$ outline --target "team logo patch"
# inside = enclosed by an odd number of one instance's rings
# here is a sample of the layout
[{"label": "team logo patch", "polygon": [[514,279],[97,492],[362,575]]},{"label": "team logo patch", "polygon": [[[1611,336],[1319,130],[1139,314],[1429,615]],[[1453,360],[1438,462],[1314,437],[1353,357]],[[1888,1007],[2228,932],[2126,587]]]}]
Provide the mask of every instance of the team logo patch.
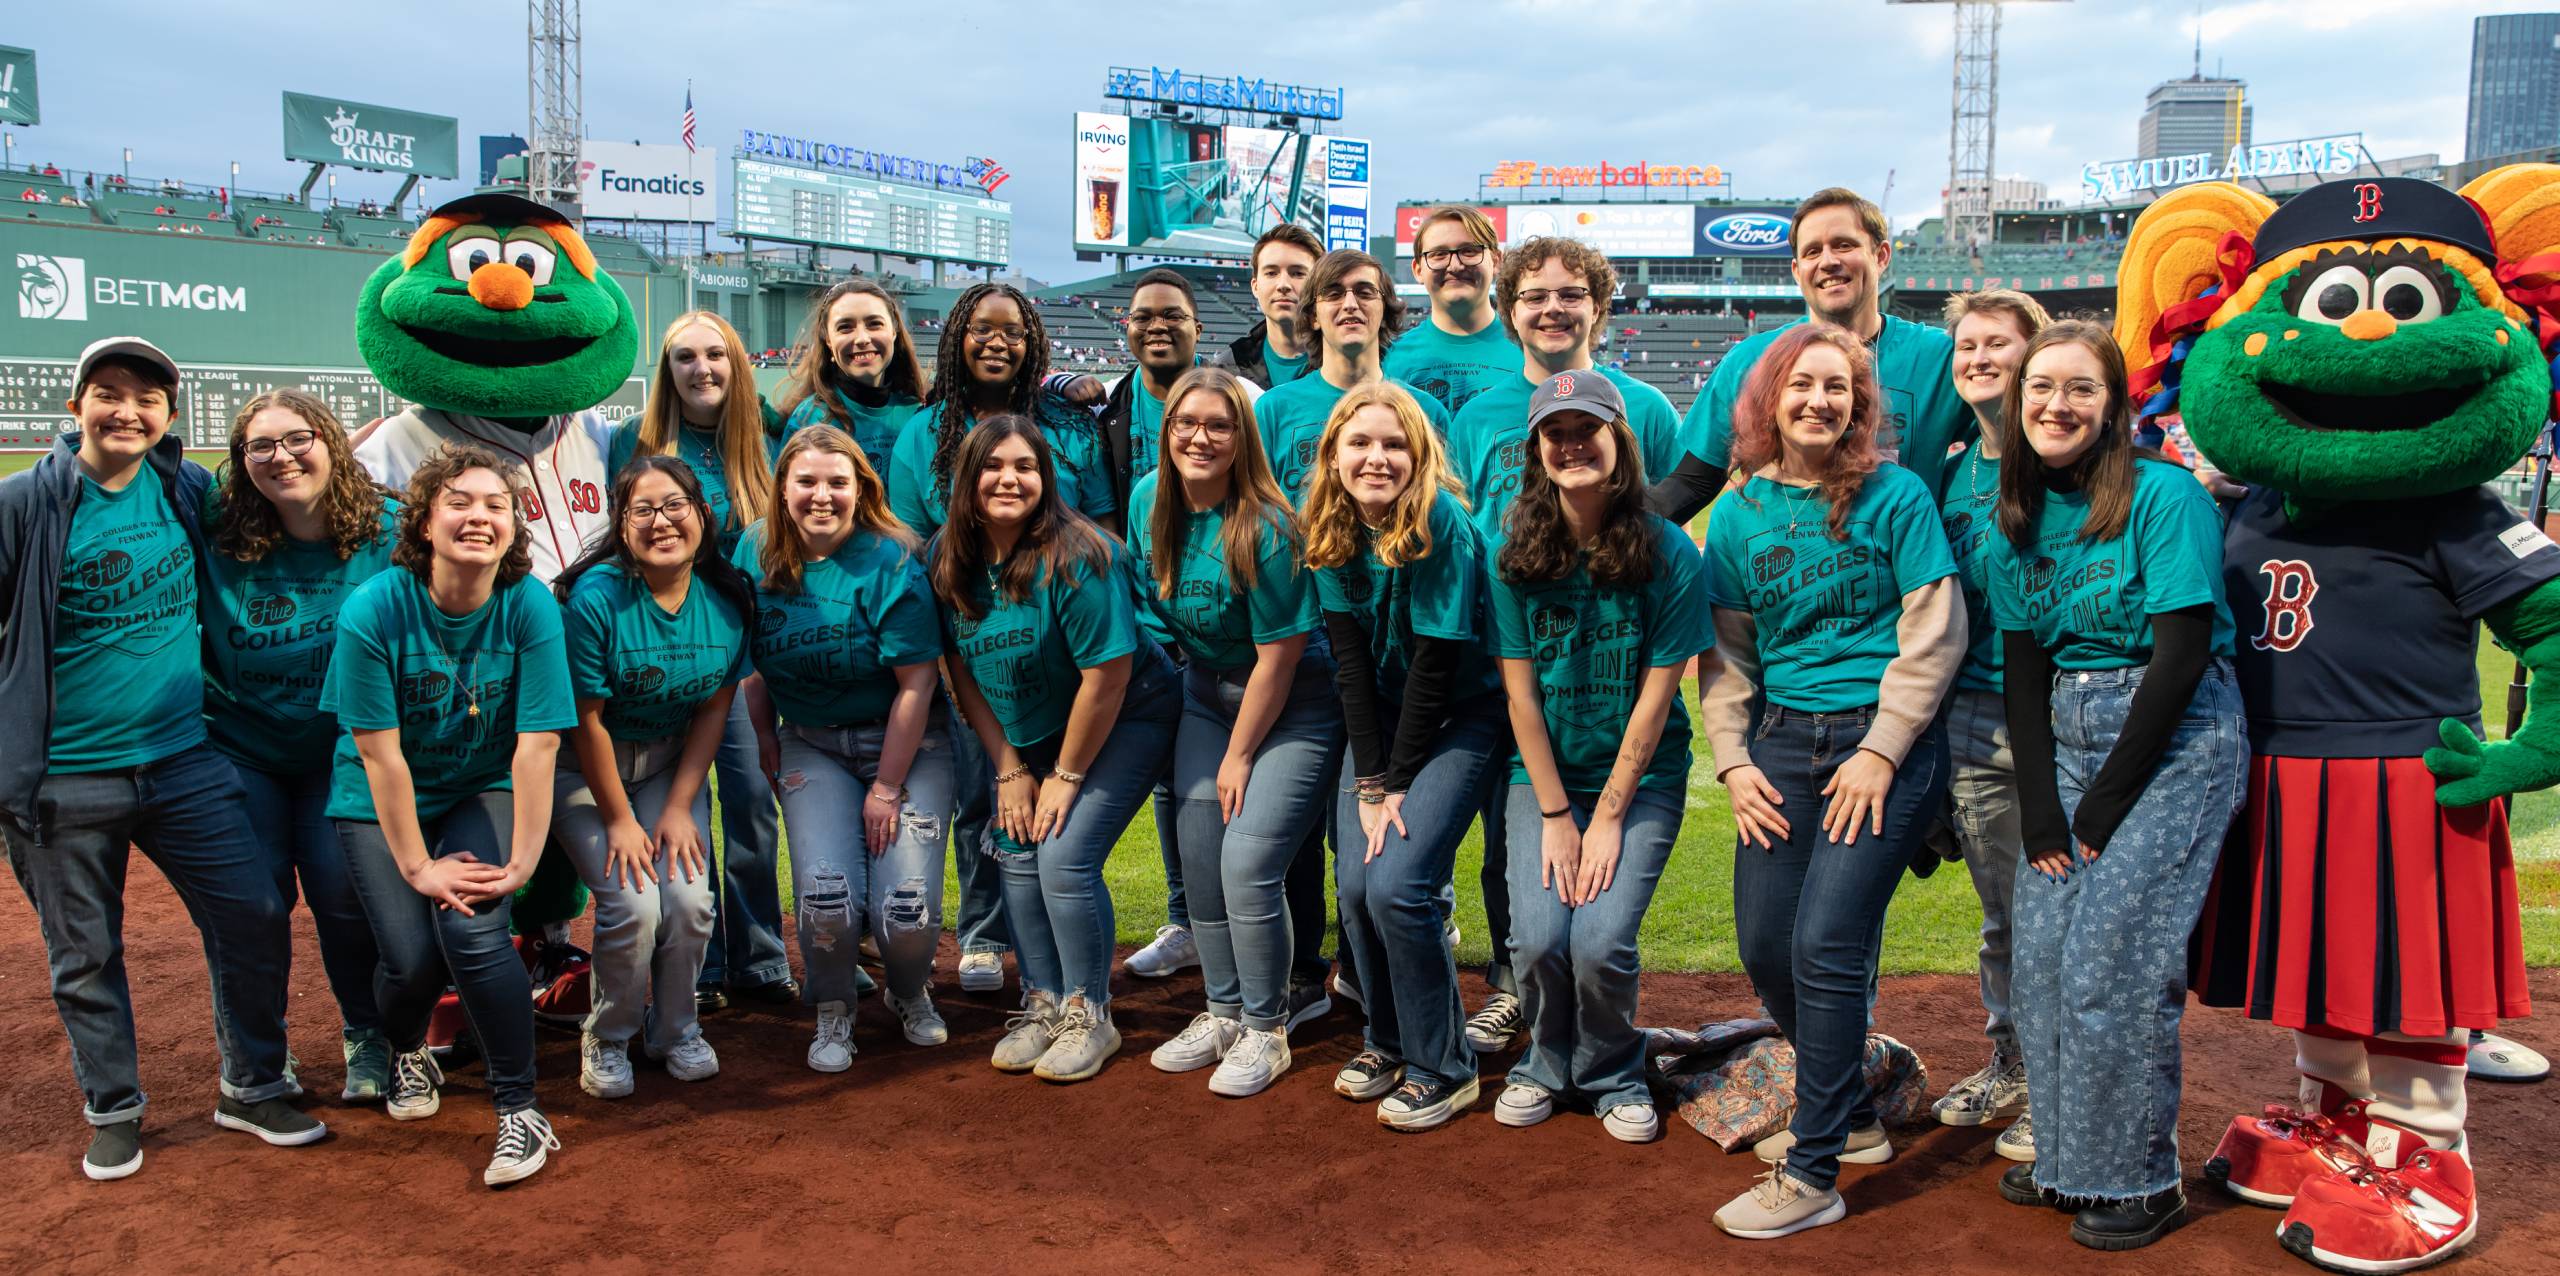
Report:
[{"label": "team logo patch", "polygon": [[2294,651],[2315,627],[2311,604],[2319,589],[2312,567],[2301,560],[2266,560],[2259,569],[2268,579],[2260,632],[2250,639],[2255,650],[2283,653]]},{"label": "team logo patch", "polygon": [[2499,535],[2499,541],[2515,556],[2521,559],[2543,549],[2554,548],[2554,542],[2539,528],[2528,522],[2520,522]]},{"label": "team logo patch", "polygon": [[1575,384],[1571,373],[1558,374],[1553,384],[1558,397],[1569,397],[1575,393]]}]

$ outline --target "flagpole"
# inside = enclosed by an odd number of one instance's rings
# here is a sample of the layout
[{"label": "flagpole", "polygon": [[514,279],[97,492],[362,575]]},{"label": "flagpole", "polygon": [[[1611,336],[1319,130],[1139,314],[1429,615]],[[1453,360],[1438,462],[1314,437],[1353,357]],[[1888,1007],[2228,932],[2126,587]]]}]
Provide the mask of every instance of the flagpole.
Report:
[{"label": "flagpole", "polygon": [[[692,190],[695,173],[694,168],[696,150],[689,138],[687,144],[688,157],[687,162],[687,220],[689,224],[694,223]],[[688,114],[692,111],[691,94],[691,82],[688,78],[686,96]],[[703,247],[707,252],[707,235]]]}]

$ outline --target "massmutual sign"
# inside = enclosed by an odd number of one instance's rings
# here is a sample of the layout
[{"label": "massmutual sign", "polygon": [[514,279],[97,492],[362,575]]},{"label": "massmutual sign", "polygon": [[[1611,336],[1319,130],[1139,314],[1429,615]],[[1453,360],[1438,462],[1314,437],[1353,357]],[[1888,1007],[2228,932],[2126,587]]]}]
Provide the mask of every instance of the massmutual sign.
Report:
[{"label": "massmutual sign", "polygon": [[2144,191],[2214,180],[2235,182],[2293,176],[2339,176],[2354,173],[2366,157],[2361,134],[2345,134],[2253,146],[2234,146],[2227,155],[2205,152],[2142,159],[2091,163],[2083,166],[2083,202],[2112,203]]},{"label": "massmutual sign", "polygon": [[1110,68],[1105,93],[1108,98],[1155,102],[1336,121],[1343,117],[1343,90],[1282,84],[1241,75],[1217,77],[1186,73],[1179,68]]}]

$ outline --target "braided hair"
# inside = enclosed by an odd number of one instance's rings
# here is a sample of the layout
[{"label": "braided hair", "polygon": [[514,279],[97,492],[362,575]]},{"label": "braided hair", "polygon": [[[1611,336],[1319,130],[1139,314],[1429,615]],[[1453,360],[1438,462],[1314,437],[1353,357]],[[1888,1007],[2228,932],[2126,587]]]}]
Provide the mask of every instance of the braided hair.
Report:
[{"label": "braided hair", "polygon": [[1011,298],[1019,308],[1027,333],[1021,358],[999,411],[1033,418],[1039,389],[1048,369],[1048,339],[1036,305],[1021,290],[1007,283],[981,282],[966,289],[955,302],[944,321],[937,348],[933,383],[925,402],[936,436],[931,468],[932,481],[938,490],[949,491],[952,469],[961,442],[971,427],[969,396],[972,387],[964,347],[966,331],[981,303],[992,297]]}]

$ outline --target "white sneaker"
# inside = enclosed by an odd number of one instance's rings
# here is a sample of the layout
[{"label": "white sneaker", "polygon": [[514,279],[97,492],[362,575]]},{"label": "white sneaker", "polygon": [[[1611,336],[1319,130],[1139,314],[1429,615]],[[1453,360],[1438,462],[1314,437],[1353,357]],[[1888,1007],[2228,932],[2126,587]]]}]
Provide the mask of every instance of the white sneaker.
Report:
[{"label": "white sneaker", "polygon": [[2005,1159],[2023,1163],[2034,1163],[2037,1159],[2031,1116],[2022,1115],[2001,1133],[1995,1142],[1995,1152]]},{"label": "white sneaker", "polygon": [[405,1121],[422,1119],[435,1115],[440,1106],[439,1088],[445,1078],[430,1049],[423,1047],[394,1057],[392,1089],[386,1100],[386,1112],[392,1119]]},{"label": "white sneaker", "polygon": [[669,1050],[664,1057],[664,1065],[669,1075],[678,1081],[693,1082],[706,1080],[719,1074],[719,1062],[716,1053],[703,1037],[698,1035],[688,1038]]},{"label": "white sneaker", "polygon": [[1496,1101],[1494,1116],[1498,1123],[1507,1127],[1524,1128],[1541,1123],[1553,1113],[1552,1093],[1542,1087],[1528,1082],[1514,1082],[1507,1085]]},{"label": "white sneaker", "polygon": [[1161,978],[1169,976],[1181,969],[1199,964],[1199,955],[1193,936],[1187,927],[1168,925],[1159,928],[1155,939],[1128,959],[1123,965],[1131,974],[1148,978]]},{"label": "white sneaker", "polygon": [[949,1039],[948,1028],[936,1009],[930,994],[930,985],[920,989],[915,999],[904,999],[887,990],[884,983],[883,999],[900,1021],[903,1035],[911,1044],[930,1047],[944,1045]]},{"label": "white sneaker", "polygon": [[815,1071],[833,1073],[847,1070],[856,1051],[851,1040],[853,1017],[849,1004],[841,1000],[818,1003],[814,1036],[807,1055],[808,1066]]},{"label": "white sneaker", "polygon": [[591,1032],[582,1033],[580,1087],[586,1093],[599,1099],[617,1099],[629,1096],[634,1090],[633,1068],[628,1055],[628,1042],[604,1039]]},{"label": "white sneaker", "polygon": [[1608,1110],[1602,1117],[1604,1128],[1611,1136],[1628,1143],[1648,1143],[1659,1137],[1661,1129],[1658,1113],[1652,1103],[1623,1103]]},{"label": "white sneaker", "polygon": [[559,1150],[562,1146],[549,1122],[535,1109],[528,1108],[500,1115],[496,1149],[483,1177],[487,1186],[498,1187],[527,1178],[545,1166],[548,1152]]},{"label": "white sneaker", "polygon": [[1064,1083],[1085,1081],[1099,1074],[1122,1045],[1122,1037],[1113,1022],[1107,1006],[1096,1008],[1081,993],[1069,998],[1060,1008],[1056,1036],[1033,1070],[1034,1075],[1045,1081]]},{"label": "white sneaker", "polygon": [[1055,1039],[1059,1029],[1060,1006],[1052,996],[1034,991],[1027,998],[1022,1010],[1008,1019],[1006,1032],[994,1046],[991,1056],[991,1066],[1002,1072],[1021,1073],[1033,1070]]},{"label": "white sneaker", "polygon": [[1466,1020],[1465,1033],[1471,1045],[1480,1053],[1493,1053],[1506,1049],[1525,1024],[1525,1010],[1520,998],[1509,993],[1495,992],[1480,1011]]},{"label": "white sneaker", "polygon": [[1740,1239],[1773,1239],[1840,1221],[1846,1214],[1845,1203],[1836,1189],[1815,1189],[1779,1166],[1765,1173],[1756,1185],[1717,1210],[1711,1221],[1721,1230]]},{"label": "white sneaker", "polygon": [[958,964],[958,984],[964,992],[988,992],[1001,990],[1004,979],[1001,955],[993,952],[963,953]]},{"label": "white sneaker", "polygon": [[1170,1073],[1184,1073],[1217,1064],[1229,1053],[1245,1030],[1239,1022],[1204,1011],[1200,1013],[1174,1038],[1157,1047],[1150,1055],[1150,1063],[1159,1070]]},{"label": "white sneaker", "polygon": [[1994,1058],[1991,1063],[1959,1082],[1933,1104],[1933,1113],[1943,1125],[1969,1127],[2024,1115],[2028,1100],[2028,1085],[2023,1063]]},{"label": "white sneaker", "polygon": [[1331,977],[1330,986],[1334,994],[1365,1012],[1365,1005],[1360,991],[1340,968]]},{"label": "white sneaker", "polygon": [[1291,1066],[1291,1055],[1285,1034],[1274,1030],[1243,1029],[1235,1044],[1226,1052],[1209,1082],[1210,1092],[1224,1097],[1241,1098],[1259,1094]]}]

